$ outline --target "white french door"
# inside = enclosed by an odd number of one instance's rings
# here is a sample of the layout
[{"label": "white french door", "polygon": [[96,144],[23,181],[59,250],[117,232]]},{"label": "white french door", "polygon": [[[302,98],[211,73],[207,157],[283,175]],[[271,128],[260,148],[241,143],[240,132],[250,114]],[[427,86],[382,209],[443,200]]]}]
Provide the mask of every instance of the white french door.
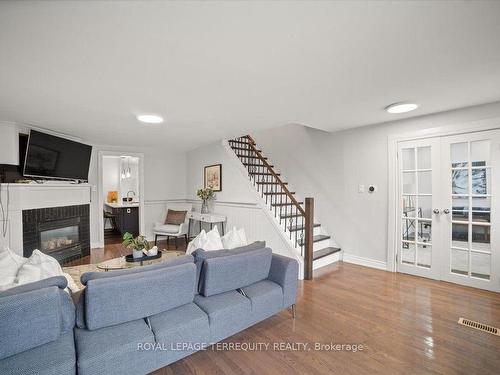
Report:
[{"label": "white french door", "polygon": [[500,152],[500,131],[496,130],[442,137],[400,142],[398,146],[399,178],[399,237],[397,255],[397,271],[424,277],[448,281],[464,285],[496,291],[500,291],[500,240],[499,236]]}]

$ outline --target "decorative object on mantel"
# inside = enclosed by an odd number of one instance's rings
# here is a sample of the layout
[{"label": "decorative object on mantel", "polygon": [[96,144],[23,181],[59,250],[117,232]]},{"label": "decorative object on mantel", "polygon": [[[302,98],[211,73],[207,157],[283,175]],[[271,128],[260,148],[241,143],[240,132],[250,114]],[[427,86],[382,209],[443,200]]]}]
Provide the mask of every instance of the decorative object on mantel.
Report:
[{"label": "decorative object on mantel", "polygon": [[197,196],[202,200],[201,213],[208,213],[209,211],[209,201],[214,200],[216,197],[213,189],[209,187],[208,188],[200,189],[197,192]]},{"label": "decorative object on mantel", "polygon": [[140,236],[134,237],[130,232],[126,232],[123,237],[123,246],[127,247],[128,249],[132,249],[133,253],[133,258],[142,258],[144,254],[143,251],[144,250],[148,251],[150,249],[150,245],[144,236]]},{"label": "decorative object on mantel", "polygon": [[211,188],[215,192],[222,192],[222,164],[217,164],[215,165],[204,166],[204,188]]}]

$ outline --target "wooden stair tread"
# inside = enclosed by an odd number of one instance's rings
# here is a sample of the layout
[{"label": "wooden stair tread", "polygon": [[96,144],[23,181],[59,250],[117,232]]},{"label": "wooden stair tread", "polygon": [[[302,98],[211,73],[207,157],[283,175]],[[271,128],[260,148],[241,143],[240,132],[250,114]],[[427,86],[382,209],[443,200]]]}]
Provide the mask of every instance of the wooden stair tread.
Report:
[{"label": "wooden stair tread", "polygon": [[272,176],[277,175],[275,176],[280,176],[280,173],[276,173],[273,175],[272,173],[266,172],[248,172],[250,176],[251,175],[259,175],[268,176]]},{"label": "wooden stair tread", "polygon": [[268,158],[266,157],[262,157],[262,158],[257,156],[247,155],[240,154],[236,154],[236,156],[243,158],[256,159],[262,160],[260,159],[268,160]]},{"label": "wooden stair tread", "polygon": [[[296,225],[294,226],[288,228],[288,229],[290,232],[297,231],[305,229],[305,225]],[[314,226],[312,227],[319,227],[322,225],[318,223],[316,223],[312,225]]]},{"label": "wooden stair tread", "polygon": [[[285,195],[288,193],[282,192],[265,192],[262,194],[267,195]],[[294,192],[290,192],[290,194],[297,194]]]},{"label": "wooden stair tread", "polygon": [[[248,166],[253,166],[262,167],[266,168],[266,166],[262,164],[246,163],[242,163],[243,165]],[[273,165],[269,165],[270,169],[271,168],[275,167]]]},{"label": "wooden stair tread", "polygon": [[250,144],[254,145],[254,144],[248,141],[231,140],[230,140],[229,142],[231,143],[242,144],[248,145]]},{"label": "wooden stair tread", "polygon": [[301,217],[304,216],[300,213],[294,213],[292,214],[287,214],[281,215],[279,216],[283,219],[284,218]]},{"label": "wooden stair tread", "polygon": [[[260,181],[256,181],[257,184],[262,185],[280,185],[280,183],[278,182],[272,182]],[[283,185],[288,185],[288,183],[286,182],[282,182]]]},{"label": "wooden stair tread", "polygon": [[342,250],[340,248],[332,247],[327,247],[313,252],[313,261],[336,253]]},{"label": "wooden stair tread", "polygon": [[258,149],[255,150],[247,148],[234,146],[232,146],[230,147],[234,150],[249,151],[253,152],[257,151],[258,152],[262,152],[262,150]]},{"label": "wooden stair tread", "polygon": [[[271,206],[295,206],[295,203],[289,202],[291,203],[272,203]],[[297,202],[300,206],[300,204],[304,204],[304,202]]]},{"label": "wooden stair tread", "polygon": [[[314,235],[313,238],[313,243],[314,243],[329,239],[332,237],[328,235]],[[303,246],[303,245],[305,242],[305,240],[299,240],[299,246]]]}]

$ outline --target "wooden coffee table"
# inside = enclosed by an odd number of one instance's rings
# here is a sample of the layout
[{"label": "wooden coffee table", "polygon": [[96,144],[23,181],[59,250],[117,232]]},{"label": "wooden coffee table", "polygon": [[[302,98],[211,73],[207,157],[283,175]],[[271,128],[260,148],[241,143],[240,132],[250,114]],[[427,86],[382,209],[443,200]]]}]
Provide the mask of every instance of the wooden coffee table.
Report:
[{"label": "wooden coffee table", "polygon": [[185,254],[185,252],[179,251],[170,251],[162,250],[162,257],[157,259],[140,262],[126,262],[125,256],[111,259],[95,264],[80,265],[78,266],[62,267],[64,272],[70,275],[80,290],[84,288],[80,281],[80,278],[83,273],[90,272],[103,272],[115,270],[129,269],[132,268],[149,265],[165,262],[172,259]]}]

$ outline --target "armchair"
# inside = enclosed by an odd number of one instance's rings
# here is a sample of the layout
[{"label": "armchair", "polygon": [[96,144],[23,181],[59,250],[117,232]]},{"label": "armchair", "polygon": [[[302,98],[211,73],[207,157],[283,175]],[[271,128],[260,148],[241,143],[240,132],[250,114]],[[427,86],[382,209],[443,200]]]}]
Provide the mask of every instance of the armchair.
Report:
[{"label": "armchair", "polygon": [[[179,225],[160,223],[161,222],[156,222],[153,229],[153,232],[155,236],[155,246],[159,236],[167,236],[167,245],[171,237],[175,238],[175,245],[177,249],[177,238],[184,237],[186,244],[188,243],[189,225],[189,218],[187,214],[185,220],[185,221]],[[186,211],[189,213],[192,209],[192,204],[184,203],[180,203],[176,204],[172,204],[168,206],[164,216],[166,218],[167,213],[168,209],[175,210],[179,210]]]}]

